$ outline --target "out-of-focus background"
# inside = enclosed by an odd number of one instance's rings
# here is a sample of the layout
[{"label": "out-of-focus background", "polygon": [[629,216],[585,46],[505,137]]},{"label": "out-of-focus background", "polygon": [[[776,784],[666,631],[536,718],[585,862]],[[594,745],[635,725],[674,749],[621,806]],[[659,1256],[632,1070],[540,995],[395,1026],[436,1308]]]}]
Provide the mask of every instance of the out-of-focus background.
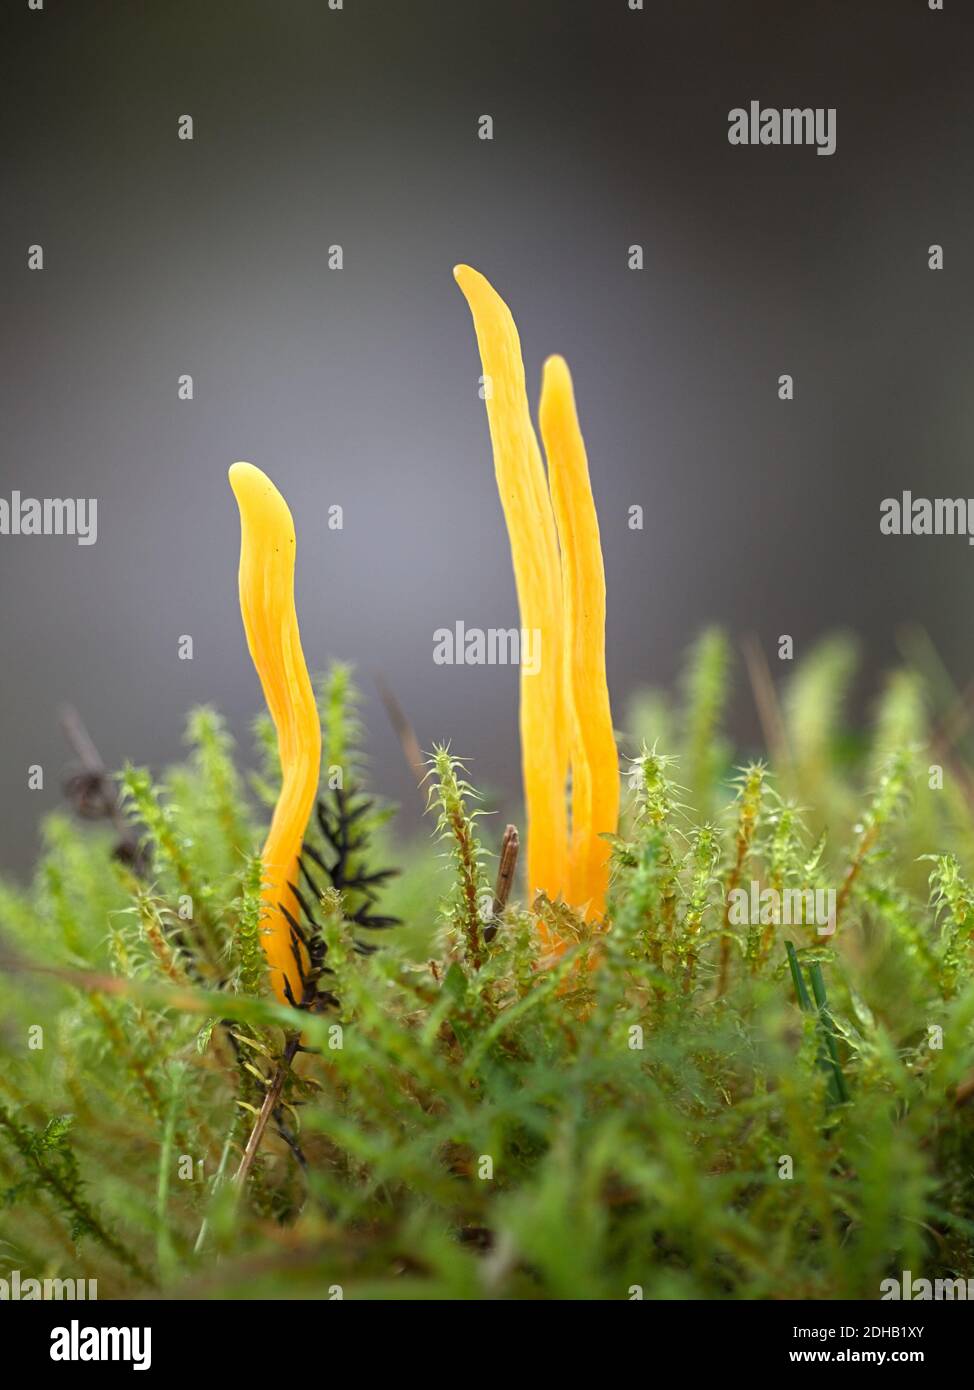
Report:
[{"label": "out-of-focus background", "polygon": [[[225,470],[237,458],[263,466],[289,498],[298,528],[298,604],[306,654],[316,668],[336,656],[356,662],[365,690],[374,780],[418,825],[418,796],[375,692],[376,672],[393,688],[425,747],[446,738],[508,805],[518,798],[515,669],[434,665],[433,630],[458,621],[484,628],[518,622],[507,540],[495,488],[472,324],[450,268],[463,259],[490,277],[516,314],[534,397],[544,355],[560,350],[572,365],[602,529],[609,596],[609,670],[617,721],[639,685],[671,685],[691,636],[713,620],[760,641],[775,671],[778,634],[792,634],[798,655],[836,625],[858,633],[866,659],[863,710],[907,623],[925,625],[959,684],[970,676],[974,552],[964,539],[881,537],[878,506],[886,495],[974,496],[974,275],[971,268],[974,6],[949,0],[940,14],[918,0],[649,0],[635,13],[625,0],[349,0],[336,12],[323,0],[46,0],[42,12],[6,0],[2,20],[3,179],[0,206],[0,496],[98,497],[98,542],[0,535],[1,869],[25,873],[69,754],[56,718],[61,701],[75,704],[109,765],[128,759],[160,767],[179,754],[185,711],[196,702],[217,703],[242,739],[262,700],[243,640],[235,591],[239,525]],[[749,104],[837,108],[837,152],[729,146],[727,111]],[[744,746],[760,737],[743,674],[732,718]],[[27,791],[27,766],[44,765],[45,790]],[[778,400],[779,374],[795,376],[795,401]],[[28,245],[44,245],[44,271],[27,270]],[[944,245],[945,270],[928,270],[929,244]],[[176,398],[182,373],[193,374],[195,399]],[[328,270],[329,245],[343,246],[344,269]],[[176,138],[182,114],[194,119],[193,142]],[[194,660],[177,659],[181,635],[194,637]],[[344,507],[344,530],[327,528],[331,505]],[[644,530],[628,529],[631,505],[645,508]],[[644,270],[627,268],[633,243],[644,247]],[[493,117],[493,141],[477,138],[483,114]]]}]

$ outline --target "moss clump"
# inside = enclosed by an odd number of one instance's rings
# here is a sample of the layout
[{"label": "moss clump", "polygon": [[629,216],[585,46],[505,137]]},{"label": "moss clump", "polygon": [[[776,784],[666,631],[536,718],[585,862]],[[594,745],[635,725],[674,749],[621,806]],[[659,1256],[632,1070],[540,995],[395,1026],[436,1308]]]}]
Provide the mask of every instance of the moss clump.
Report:
[{"label": "moss clump", "polygon": [[[191,716],[189,761],[158,782],[137,769],[122,776],[125,813],[143,840],[139,854],[116,855],[118,830],[51,818],[32,887],[0,886],[1,1017],[0,1178],[4,1264],[32,1272],[98,1279],[101,1298],[156,1290],[192,1296],[602,1298],[878,1298],[882,1278],[974,1276],[974,887],[974,835],[965,756],[949,701],[934,711],[922,672],[898,672],[882,697],[870,730],[853,736],[843,722],[841,690],[854,672],[850,645],[832,642],[813,655],[772,708],[769,761],[735,766],[722,727],[730,665],[726,640],[710,632],[692,654],[681,709],[645,696],[634,711],[624,819],[614,843],[608,932],[594,930],[561,902],[492,901],[491,837],[458,761],[442,748],[430,760],[431,799],[446,852],[399,851],[402,875],[391,875],[384,814],[367,794],[349,673],[342,667],[322,686],[323,804],[309,831],[303,931],[319,969],[313,1007],[299,1013],[269,996],[259,947],[260,829],[225,729],[210,711]],[[833,893],[832,922],[781,922],[781,903]],[[736,889],[763,907],[743,922],[731,907]],[[255,789],[272,800],[277,770],[268,757]]]}]

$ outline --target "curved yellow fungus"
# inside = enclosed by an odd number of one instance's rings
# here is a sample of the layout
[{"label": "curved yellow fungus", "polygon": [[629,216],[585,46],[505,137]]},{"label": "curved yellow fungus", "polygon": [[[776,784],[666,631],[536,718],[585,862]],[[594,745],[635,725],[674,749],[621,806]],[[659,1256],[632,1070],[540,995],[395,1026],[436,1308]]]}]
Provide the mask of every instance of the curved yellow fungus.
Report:
[{"label": "curved yellow fungus", "polygon": [[570,373],[564,359],[555,355],[545,362],[539,416],[560,547],[564,602],[565,644],[564,668],[567,705],[571,722],[572,826],[567,899],[593,919],[604,915],[611,846],[600,836],[617,830],[620,794],[618,762],[606,676],[605,655],[606,588],[598,522],[591,486],[586,453],[577,416]]},{"label": "curved yellow fungus", "polygon": [[240,461],[229,469],[229,480],[240,510],[241,530],[239,589],[241,610],[248,646],[277,735],[282,769],[282,785],[262,854],[264,884],[262,940],[274,992],[281,1001],[302,1001],[301,971],[309,964],[303,950],[299,967],[285,910],[299,921],[301,912],[289,885],[297,882],[298,860],[307,823],[315,800],[320,768],[321,735],[318,711],[302,649],[294,600],[295,533],[291,513],[282,495],[261,469]]},{"label": "curved yellow fungus", "polygon": [[563,893],[567,869],[567,813],[565,793],[569,752],[562,664],[562,591],[555,524],[540,450],[530,417],[519,338],[510,310],[482,274],[463,264],[454,268],[454,276],[470,307],[483,366],[485,395],[497,482],[509,536],[522,628],[540,635],[540,669],[532,675],[522,667],[520,678],[520,729],[527,832],[527,872],[529,893],[543,890],[553,899]]}]

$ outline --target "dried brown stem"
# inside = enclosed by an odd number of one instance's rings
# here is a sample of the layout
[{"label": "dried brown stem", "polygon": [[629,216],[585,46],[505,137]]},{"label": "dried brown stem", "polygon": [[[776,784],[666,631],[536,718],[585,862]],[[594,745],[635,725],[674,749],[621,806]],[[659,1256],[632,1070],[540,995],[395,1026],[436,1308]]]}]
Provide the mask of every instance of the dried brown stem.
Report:
[{"label": "dried brown stem", "polygon": [[278,1106],[291,1064],[300,1044],[300,1034],[294,1033],[288,1037],[281,1060],[278,1065],[248,1139],[240,1164],[232,1182],[239,1188],[243,1186],[256,1158],[266,1128]]},{"label": "dried brown stem", "polygon": [[764,653],[754,634],[749,634],[742,640],[742,648],[762,731],[766,745],[778,768],[787,768],[791,766],[790,752],[780,704]]},{"label": "dried brown stem", "polygon": [[519,836],[516,826],[508,824],[505,829],[500,850],[498,870],[492,906],[492,922],[485,928],[484,937],[486,941],[492,940],[497,930],[497,921],[505,908],[511,892],[518,862],[519,850]]},{"label": "dried brown stem", "polygon": [[397,735],[407,763],[414,775],[418,786],[424,783],[427,773],[426,765],[416,734],[409,720],[391,689],[380,676],[375,676],[376,683],[382,702],[393,728]]}]

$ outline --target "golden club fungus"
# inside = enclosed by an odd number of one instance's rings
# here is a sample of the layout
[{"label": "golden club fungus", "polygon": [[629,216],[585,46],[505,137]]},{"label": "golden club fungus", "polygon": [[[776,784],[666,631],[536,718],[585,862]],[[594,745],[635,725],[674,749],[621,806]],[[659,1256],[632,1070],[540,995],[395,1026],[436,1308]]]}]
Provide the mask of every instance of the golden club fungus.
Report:
[{"label": "golden club fungus", "polygon": [[[619,777],[605,669],[605,581],[597,518],[569,372],[563,358],[553,356],[545,364],[540,412],[548,475],[531,419],[518,332],[508,307],[485,278],[468,266],[453,271],[471,310],[483,366],[488,417],[497,482],[509,536],[522,626],[540,645],[540,663],[520,672],[520,729],[527,826],[527,889],[561,898],[594,920],[604,916],[610,850],[604,836],[617,830]],[[262,854],[264,918],[263,942],[275,992],[281,1000],[300,1001],[306,957],[296,960],[287,915],[301,915],[293,891],[304,834],[317,791],[321,738],[318,711],[302,650],[294,602],[295,532],[288,504],[265,474],[249,463],[235,463],[228,473],[241,516],[240,604],[248,645],[279,740],[283,782]],[[572,776],[571,839],[569,843],[566,789],[569,767]]]},{"label": "golden club fungus", "polygon": [[[519,338],[509,309],[483,275],[462,264],[453,273],[471,309],[483,367],[487,410],[497,481],[510,540],[522,628],[540,629],[542,658],[539,676],[521,672],[520,730],[528,838],[528,890],[563,898],[591,918],[603,916],[609,868],[609,846],[602,836],[618,829],[619,775],[605,670],[605,583],[597,517],[568,368],[561,357],[546,362],[539,419],[548,460],[548,480],[530,417]],[[572,778],[572,830],[569,850],[566,807],[566,775],[570,763]]]},{"label": "golden club fungus", "polygon": [[563,892],[567,869],[567,814],[565,792],[569,758],[569,744],[562,665],[563,603],[555,522],[541,454],[529,413],[519,335],[508,307],[485,278],[471,267],[457,266],[453,273],[471,309],[485,376],[485,395],[497,482],[510,541],[522,628],[531,632],[540,643],[540,661],[537,673],[520,672],[520,733],[527,833],[527,889],[531,895],[542,889],[553,899]]},{"label": "golden club fungus", "polygon": [[239,589],[241,611],[248,646],[277,735],[283,780],[262,854],[264,884],[262,941],[275,994],[283,1002],[301,1002],[303,991],[301,973],[308,963],[302,946],[300,968],[295,956],[285,910],[298,920],[301,910],[289,885],[297,882],[298,862],[307,823],[315,800],[320,769],[321,741],[319,714],[302,649],[294,601],[295,533],[291,513],[282,495],[261,469],[241,461],[229,468],[229,479],[240,510],[241,530]]},{"label": "golden club fungus", "polygon": [[617,830],[620,784],[605,665],[606,590],[598,521],[592,493],[586,453],[577,417],[571,378],[565,359],[554,355],[545,363],[539,415],[561,552],[564,603],[564,671],[566,702],[571,723],[572,827],[566,898],[594,919],[604,916],[610,848],[602,833]]}]

